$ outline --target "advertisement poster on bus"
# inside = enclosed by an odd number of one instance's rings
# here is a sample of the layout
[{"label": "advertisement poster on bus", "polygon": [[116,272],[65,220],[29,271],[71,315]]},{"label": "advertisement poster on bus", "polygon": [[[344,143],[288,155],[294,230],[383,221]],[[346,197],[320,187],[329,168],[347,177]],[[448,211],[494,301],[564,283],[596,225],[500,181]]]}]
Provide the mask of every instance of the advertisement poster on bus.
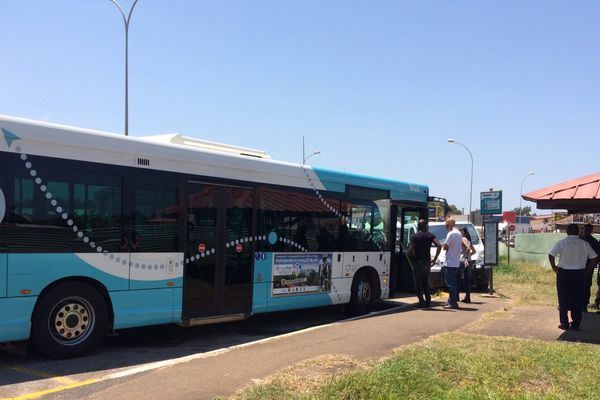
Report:
[{"label": "advertisement poster on bus", "polygon": [[292,254],[286,253],[284,254],[274,254],[273,273],[273,296],[314,293],[328,293],[331,289],[332,254],[328,253]]}]

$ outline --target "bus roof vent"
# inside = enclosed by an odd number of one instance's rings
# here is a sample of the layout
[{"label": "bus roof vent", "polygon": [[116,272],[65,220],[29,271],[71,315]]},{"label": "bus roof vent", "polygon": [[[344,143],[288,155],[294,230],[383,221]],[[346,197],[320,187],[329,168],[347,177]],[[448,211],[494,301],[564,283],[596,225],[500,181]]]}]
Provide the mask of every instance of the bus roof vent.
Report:
[{"label": "bus roof vent", "polygon": [[271,157],[266,151],[220,143],[204,140],[186,137],[179,134],[167,134],[165,135],[157,135],[141,137],[142,139],[156,143],[165,143],[176,144],[194,148],[239,155],[260,158],[270,159]]},{"label": "bus roof vent", "polygon": [[150,166],[150,160],[147,158],[142,158],[138,157],[137,160],[137,165],[142,166]]}]

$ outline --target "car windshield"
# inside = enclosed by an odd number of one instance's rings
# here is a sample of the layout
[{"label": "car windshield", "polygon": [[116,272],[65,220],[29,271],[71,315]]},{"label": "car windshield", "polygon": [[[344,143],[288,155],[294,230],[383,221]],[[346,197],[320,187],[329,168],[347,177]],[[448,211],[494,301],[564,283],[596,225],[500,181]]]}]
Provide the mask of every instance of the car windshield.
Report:
[{"label": "car windshield", "polygon": [[[429,232],[433,233],[437,237],[441,244],[444,244],[446,236],[448,232],[446,229],[445,225],[429,225]],[[457,223],[455,227],[460,228],[466,227],[471,237],[471,245],[478,245],[480,241],[479,236],[476,231],[473,225],[469,224],[461,223]]]},{"label": "car windshield", "polygon": [[429,232],[430,232],[435,235],[438,240],[439,240],[441,244],[444,244],[446,236],[448,231],[446,229],[445,225],[430,225],[429,228]]}]

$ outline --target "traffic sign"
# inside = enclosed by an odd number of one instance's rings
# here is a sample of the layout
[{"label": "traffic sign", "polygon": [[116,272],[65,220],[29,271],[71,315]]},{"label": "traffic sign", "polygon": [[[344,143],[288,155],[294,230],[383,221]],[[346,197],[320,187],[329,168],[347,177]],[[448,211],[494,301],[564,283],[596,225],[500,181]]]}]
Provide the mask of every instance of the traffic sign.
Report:
[{"label": "traffic sign", "polygon": [[502,191],[491,191],[487,192],[481,192],[480,196],[481,202],[480,213],[483,215],[496,214],[500,214],[502,211]]},{"label": "traffic sign", "polygon": [[512,232],[514,232],[516,230],[516,226],[512,224],[509,226],[509,230]]}]

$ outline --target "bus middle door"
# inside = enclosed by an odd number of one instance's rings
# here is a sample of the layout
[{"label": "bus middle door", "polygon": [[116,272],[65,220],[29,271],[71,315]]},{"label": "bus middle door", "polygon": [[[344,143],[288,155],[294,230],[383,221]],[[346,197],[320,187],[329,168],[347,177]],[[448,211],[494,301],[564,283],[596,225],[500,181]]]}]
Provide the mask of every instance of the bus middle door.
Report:
[{"label": "bus middle door", "polygon": [[239,187],[226,186],[197,182],[188,182],[186,186],[187,199],[185,255],[186,267],[184,275],[183,321],[198,319],[194,324],[202,323],[202,320],[223,319],[241,319],[252,310],[252,247],[253,205],[254,193],[252,189]]}]

